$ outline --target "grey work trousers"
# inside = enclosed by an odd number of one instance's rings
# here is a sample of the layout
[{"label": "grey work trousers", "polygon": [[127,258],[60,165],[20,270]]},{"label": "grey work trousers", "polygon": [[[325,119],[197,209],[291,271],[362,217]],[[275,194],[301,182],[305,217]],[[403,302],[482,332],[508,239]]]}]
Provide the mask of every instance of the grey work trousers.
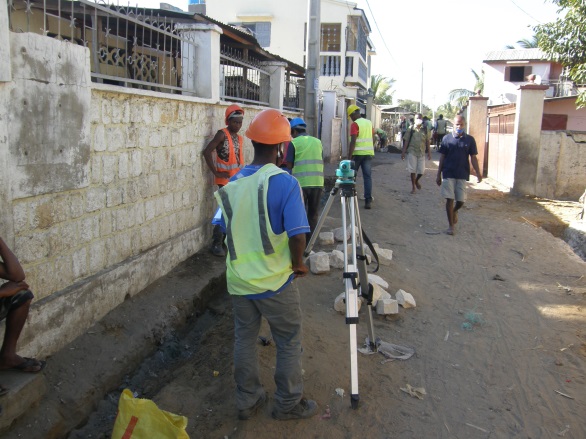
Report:
[{"label": "grey work trousers", "polygon": [[261,317],[265,317],[269,324],[272,337],[276,346],[277,358],[274,376],[276,387],[275,396],[275,409],[281,412],[287,412],[293,409],[300,401],[303,395],[301,325],[302,321],[299,292],[294,279],[281,293],[265,299],[251,300],[243,296],[232,296],[233,303],[235,330],[234,361],[234,375],[236,383],[236,402],[239,410],[244,410],[253,406],[264,393],[264,389],[260,381],[258,358],[258,337],[261,324]]}]

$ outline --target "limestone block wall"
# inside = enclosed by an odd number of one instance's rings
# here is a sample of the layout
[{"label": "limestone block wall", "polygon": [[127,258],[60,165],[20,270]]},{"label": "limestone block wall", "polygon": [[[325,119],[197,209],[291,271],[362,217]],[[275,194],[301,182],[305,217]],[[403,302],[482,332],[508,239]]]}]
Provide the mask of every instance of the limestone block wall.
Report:
[{"label": "limestone block wall", "polygon": [[[202,150],[218,129],[224,127],[224,112],[229,103],[98,84],[89,81],[89,60],[86,48],[39,35],[10,33],[11,82],[0,83],[0,182],[1,220],[0,230],[23,264],[28,282],[36,297],[19,343],[19,351],[26,355],[47,356],[62,348],[126,299],[133,296],[181,262],[208,245],[211,231],[210,220],[215,209],[213,180],[201,155]],[[242,134],[260,107],[246,106]],[[253,155],[251,143],[245,140],[245,158],[248,163]]]}]

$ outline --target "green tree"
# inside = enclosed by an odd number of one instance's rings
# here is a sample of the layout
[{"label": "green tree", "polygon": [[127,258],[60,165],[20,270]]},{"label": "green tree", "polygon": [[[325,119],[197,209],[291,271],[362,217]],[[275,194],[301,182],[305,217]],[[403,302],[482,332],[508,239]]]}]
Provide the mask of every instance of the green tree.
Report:
[{"label": "green tree", "polygon": [[470,69],[475,78],[475,83],[473,91],[466,89],[455,89],[450,91],[449,96],[449,100],[453,103],[460,107],[465,106],[467,102],[469,97],[476,95],[478,92],[481,96],[484,90],[484,79],[485,73],[483,69],[480,75],[476,73],[474,69]]},{"label": "green tree", "polygon": [[[398,103],[399,106],[410,112],[417,113],[419,112],[419,108],[420,104],[418,101],[408,100],[399,100]],[[426,116],[425,115],[429,116],[433,113],[432,112],[431,108],[427,107],[428,106],[423,105],[423,110],[421,111],[422,115]]]},{"label": "green tree", "polygon": [[[538,48],[538,39],[537,35],[535,35],[530,39],[524,39],[518,40],[516,44],[521,48],[526,49],[534,48]],[[517,48],[513,45],[508,45],[507,44],[506,49],[514,49]]]},{"label": "green tree", "polygon": [[454,106],[451,102],[446,102],[448,103],[443,104],[438,107],[436,111],[436,115],[443,114],[444,118],[444,119],[451,120],[453,119],[460,109],[460,107],[458,107]]},{"label": "green tree", "polygon": [[371,88],[374,95],[373,103],[379,105],[391,105],[392,103],[394,91],[389,91],[393,86],[395,82],[395,79],[390,79],[379,74],[380,75],[371,75]]},{"label": "green tree", "polygon": [[[552,0],[552,2],[560,7],[558,14],[565,12],[562,17],[553,22],[540,25],[534,27],[539,43],[539,48],[547,55],[548,59],[560,63],[569,70],[569,78],[577,84],[586,84],[586,3],[582,0]],[[586,107],[586,91],[580,91],[576,103],[578,108]]]}]

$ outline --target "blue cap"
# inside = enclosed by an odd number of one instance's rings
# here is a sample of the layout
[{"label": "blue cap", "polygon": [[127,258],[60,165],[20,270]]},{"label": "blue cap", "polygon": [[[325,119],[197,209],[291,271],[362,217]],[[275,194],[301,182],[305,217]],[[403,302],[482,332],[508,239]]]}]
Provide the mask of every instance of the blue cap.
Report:
[{"label": "blue cap", "polygon": [[301,126],[306,127],[306,125],[305,121],[301,118],[298,117],[291,120],[290,123],[291,128],[296,128],[294,127]]}]

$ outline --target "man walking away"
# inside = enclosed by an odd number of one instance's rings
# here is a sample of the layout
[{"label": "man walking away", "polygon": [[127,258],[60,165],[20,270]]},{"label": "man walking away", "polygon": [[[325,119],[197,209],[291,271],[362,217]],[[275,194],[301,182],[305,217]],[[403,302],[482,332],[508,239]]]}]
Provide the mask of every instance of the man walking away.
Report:
[{"label": "man walking away", "polygon": [[447,131],[446,132],[447,125],[447,121],[444,119],[442,114],[440,114],[436,122],[434,129],[436,150],[440,151],[439,150],[442,140]]},{"label": "man walking away", "polygon": [[[323,150],[321,141],[315,137],[309,136],[306,132],[306,124],[302,118],[295,118],[290,121],[292,141],[287,150],[286,162],[289,169],[292,169],[292,174],[298,181],[302,189],[303,193],[306,210],[311,234],[315,229],[318,221],[319,209],[324,186],[323,163]],[[312,235],[307,235],[308,241]]]},{"label": "man walking away", "polygon": [[[230,177],[236,174],[243,165],[243,138],[238,133],[242,126],[244,111],[240,106],[233,104],[228,107],[225,112],[225,122],[227,127],[219,130],[203,151],[204,158],[207,164],[214,176],[214,182],[220,188],[227,184]],[[224,236],[218,226],[213,227],[211,252],[216,256],[226,256],[223,247]],[[215,150],[215,157],[212,155]]]},{"label": "man walking away", "polygon": [[223,187],[214,194],[220,206],[220,212],[214,220],[225,230],[228,253],[226,260],[227,287],[233,302],[235,339],[234,346],[234,374],[236,385],[236,400],[240,420],[251,419],[266,403],[266,395],[260,380],[257,353],[262,316],[267,320],[276,346],[276,365],[274,376],[276,387],[272,417],[279,420],[311,418],[318,411],[316,402],[303,397],[301,316],[300,297],[295,278],[307,275],[308,269],[302,260],[306,242],[305,235],[309,230],[299,184],[296,179],[275,165],[280,151],[291,138],[289,120],[276,109],[268,109],[261,112],[254,118],[246,132],[254,147],[254,158],[252,164],[246,166]]},{"label": "man walking away", "polygon": [[[477,175],[478,184],[482,181],[482,176],[480,172],[477,157],[477,148],[475,140],[473,137],[465,133],[465,128],[466,122],[464,116],[458,115],[454,119],[454,125],[452,134],[445,135],[442,141],[440,149],[440,158],[436,182],[441,188],[441,196],[446,199],[446,210],[449,226],[446,232],[449,235],[455,235],[455,226],[458,221],[458,211],[463,206],[466,199],[466,183],[469,179],[470,175],[470,161]],[[454,200],[457,201],[454,207]]]},{"label": "man walking away", "polygon": [[425,154],[427,154],[428,159],[431,160],[430,143],[430,133],[427,127],[424,123],[421,113],[417,113],[415,117],[414,126],[407,132],[403,141],[402,153],[401,157],[404,161],[407,152],[407,170],[410,174],[412,186],[411,194],[415,194],[417,189],[421,189],[421,185],[419,181],[425,170]]},{"label": "man walking away", "polygon": [[354,161],[356,174],[361,167],[364,184],[365,209],[371,209],[372,199],[372,178],[371,174],[372,168],[372,159],[374,155],[374,133],[371,121],[362,117],[358,106],[354,105],[350,105],[347,110],[348,117],[352,120],[350,131],[350,139],[348,159]]}]

